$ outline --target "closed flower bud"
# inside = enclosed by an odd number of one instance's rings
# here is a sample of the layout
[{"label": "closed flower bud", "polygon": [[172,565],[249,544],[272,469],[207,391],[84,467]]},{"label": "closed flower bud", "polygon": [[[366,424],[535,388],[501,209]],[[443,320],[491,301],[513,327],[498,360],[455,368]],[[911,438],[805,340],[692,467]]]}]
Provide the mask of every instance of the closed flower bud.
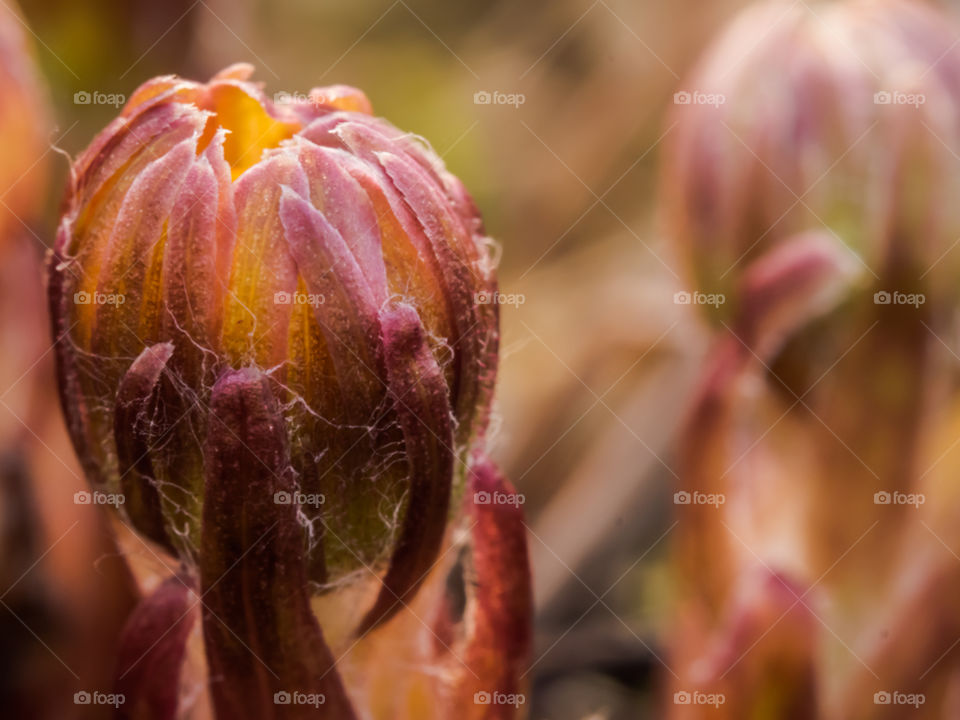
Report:
[{"label": "closed flower bud", "polygon": [[[66,207],[49,265],[50,304],[58,347],[58,379],[71,437],[91,483],[125,497],[121,510],[134,527],[193,566],[217,566],[224,558],[203,555],[222,552],[244,527],[220,523],[206,500],[225,510],[289,519],[300,534],[307,580],[320,589],[374,569],[386,586],[362,623],[368,628],[388,616],[417,585],[435,559],[469,450],[485,431],[494,379],[498,338],[496,306],[476,301],[495,290],[492,264],[478,212],[461,184],[423,142],[370,115],[370,104],[360,91],[340,86],[271,100],[249,79],[251,68],[234,65],[204,84],[167,76],[145,83],[74,165]],[[266,496],[257,500],[241,487],[256,477]],[[266,438],[264,448],[243,445],[242,438]],[[274,505],[296,506],[277,514]]]},{"label": "closed flower bud", "polygon": [[960,148],[960,54],[952,27],[938,12],[923,3],[898,0],[815,4],[811,7],[768,1],[745,10],[720,36],[679,93],[664,171],[666,221],[691,266],[694,284],[703,292],[724,292],[731,301],[719,309],[728,316],[736,311],[738,282],[749,263],[792,236],[809,231],[829,232],[856,257],[865,276],[890,283],[906,293],[931,293],[934,299],[955,300],[960,254],[950,252],[960,231],[960,209],[954,199],[960,191],[956,157]]},{"label": "closed flower bud", "polygon": [[[904,0],[854,0],[835,3],[762,2],[746,9],[722,33],[677,98],[664,172],[665,216],[700,292],[722,292],[729,301],[717,310],[718,327],[680,444],[682,490],[725,499],[717,506],[685,504],[677,508],[678,607],[672,644],[680,698],[669,717],[904,717],[903,707],[883,708],[891,687],[925,703],[930,717],[956,714],[945,688],[957,670],[939,642],[958,631],[949,597],[957,593],[957,566],[940,555],[954,525],[956,471],[945,448],[956,442],[955,357],[944,350],[958,301],[960,209],[954,199],[960,191],[960,56],[956,27],[927,3]],[[686,702],[690,685],[724,701],[714,708]]]}]

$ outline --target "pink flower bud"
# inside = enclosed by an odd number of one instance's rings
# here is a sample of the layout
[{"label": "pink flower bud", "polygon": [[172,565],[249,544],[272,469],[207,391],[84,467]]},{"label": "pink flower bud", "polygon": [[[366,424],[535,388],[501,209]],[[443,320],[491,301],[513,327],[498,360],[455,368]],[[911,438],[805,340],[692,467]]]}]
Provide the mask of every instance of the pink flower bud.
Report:
[{"label": "pink flower bud", "polygon": [[954,199],[960,191],[956,157],[960,150],[960,50],[955,43],[955,31],[941,14],[924,3],[898,0],[871,2],[815,3],[811,6],[768,2],[749,7],[724,30],[677,95],[664,167],[666,222],[688,260],[695,285],[705,292],[724,292],[729,298],[722,311],[735,313],[737,279],[751,262],[788,238],[804,232],[829,232],[850,251],[866,277],[908,283],[899,290],[955,299],[960,255],[949,252],[960,233],[960,209]]},{"label": "pink flower bud", "polygon": [[[390,615],[416,588],[438,553],[454,491],[463,484],[464,460],[486,427],[496,367],[498,336],[496,306],[476,301],[495,290],[494,272],[480,218],[468,194],[425,143],[370,115],[370,104],[359,90],[338,86],[272,101],[250,80],[249,66],[233,66],[203,85],[175,77],[159,77],[139,87],[121,113],[77,160],[49,269],[50,305],[57,337],[58,382],[71,436],[91,483],[125,495],[122,511],[135,528],[193,566],[203,568],[218,547],[211,539],[211,473],[245,449],[230,439],[242,426],[216,427],[212,412],[217,388],[238,372],[255,373],[275,408],[264,416],[285,442],[284,486],[246,507],[288,505],[287,520],[303,546],[305,575],[315,591],[376,571],[384,587],[360,626],[371,628]],[[264,468],[239,466],[221,479],[226,493],[240,492],[237,478]],[[266,412],[258,400],[247,399],[235,422]]]}]

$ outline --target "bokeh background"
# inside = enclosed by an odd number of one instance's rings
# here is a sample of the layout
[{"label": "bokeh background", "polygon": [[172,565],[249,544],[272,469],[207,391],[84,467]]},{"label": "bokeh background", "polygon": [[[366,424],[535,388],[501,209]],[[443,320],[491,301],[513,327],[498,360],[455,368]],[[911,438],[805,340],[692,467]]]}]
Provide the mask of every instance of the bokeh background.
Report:
[{"label": "bokeh background", "polygon": [[[203,80],[234,61],[251,62],[269,94],[339,83],[362,87],[379,115],[426,138],[473,193],[501,250],[501,291],[517,300],[501,307],[503,339],[494,453],[526,499],[537,613],[530,707],[535,720],[654,718],[662,674],[663,629],[671,604],[669,565],[677,436],[708,342],[708,332],[693,308],[672,301],[688,281],[678,254],[662,231],[657,188],[661,150],[670,137],[673,94],[717,29],[745,3],[738,0],[635,2],[628,0],[544,0],[453,3],[436,0],[168,0],[24,0],[21,8],[38,65],[48,84],[54,124],[45,158],[52,178],[42,211],[19,229],[37,253],[50,244],[69,162],[116,113],[124,98],[145,79],[169,72]],[[11,698],[24,691],[16,667],[34,662],[51,705],[68,698],[62,717],[74,716],[69,694],[109,676],[109,660],[96,657],[96,638],[111,635],[127,607],[125,574],[100,510],[72,502],[83,481],[66,439],[52,389],[49,343],[27,342],[17,329],[4,331],[0,424],[19,450],[4,465],[4,531],[22,552],[8,563],[0,658],[0,685]],[[28,283],[3,286],[6,327],[45,326],[42,294]],[[510,95],[512,102],[484,104],[484,93]],[[28,509],[38,522],[16,524]]]}]

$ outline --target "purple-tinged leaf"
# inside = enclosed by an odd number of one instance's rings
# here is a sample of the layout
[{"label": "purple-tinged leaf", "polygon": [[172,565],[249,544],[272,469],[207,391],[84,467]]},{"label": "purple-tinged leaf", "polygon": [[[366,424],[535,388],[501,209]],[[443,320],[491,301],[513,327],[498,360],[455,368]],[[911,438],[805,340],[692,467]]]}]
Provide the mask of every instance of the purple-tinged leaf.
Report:
[{"label": "purple-tinged leaf", "polygon": [[280,215],[291,254],[309,293],[316,296],[313,313],[327,342],[327,347],[337,371],[339,386],[352,423],[369,423],[383,396],[383,384],[379,376],[381,344],[377,315],[379,308],[357,261],[341,234],[330,224],[325,216],[307,201],[288,188],[284,188],[280,203]]},{"label": "purple-tinged leaf", "polygon": [[386,301],[388,293],[386,271],[378,219],[371,201],[359,183],[350,173],[350,169],[364,165],[358,159],[344,151],[320,147],[310,142],[301,142],[297,145],[301,163],[310,182],[312,202],[331,225],[338,231],[359,265],[378,309]]},{"label": "purple-tinged leaf", "polygon": [[470,469],[465,518],[470,530],[468,543],[448,577],[446,591],[434,620],[434,653],[445,660],[451,689],[442,695],[443,708],[437,717],[457,717],[466,720],[512,720],[517,717],[515,706],[510,704],[476,705],[473,698],[479,693],[519,696],[524,688],[523,680],[532,647],[533,610],[532,583],[528,558],[526,532],[520,495],[487,458],[478,453]]},{"label": "purple-tinged leaf", "polygon": [[[335,662],[310,606],[301,529],[297,519],[297,507],[288,500],[296,490],[291,471],[285,426],[266,376],[253,368],[226,371],[213,388],[206,458],[207,462],[201,560],[201,586],[204,605],[203,624],[214,706],[219,720],[249,717],[264,720],[311,718],[350,720],[355,716],[335,668]],[[316,704],[286,702],[295,692],[317,700]]]},{"label": "purple-tinged leaf", "polygon": [[408,305],[400,304],[383,312],[380,319],[390,397],[402,428],[409,471],[410,490],[403,524],[377,600],[362,622],[359,630],[361,634],[383,622],[409,601],[435,562],[445,530],[452,483],[454,462],[452,412],[443,374],[429,347],[417,312]]},{"label": "purple-tinged leaf", "polygon": [[490,405],[498,360],[498,328],[499,306],[491,297],[495,289],[478,259],[472,239],[467,237],[462,225],[452,214],[448,205],[428,181],[425,172],[415,164],[391,153],[377,153],[377,159],[409,207],[428,238],[446,283],[447,297],[457,332],[452,342],[457,370],[451,393],[459,422],[457,444],[467,444],[473,440],[466,433],[483,431]]},{"label": "purple-tinged leaf", "polygon": [[114,692],[124,697],[115,714],[116,720],[175,720],[178,716],[182,668],[186,654],[187,641],[196,620],[198,600],[195,595],[195,581],[190,575],[182,574],[169,578],[137,605],[127,620],[119,641]]},{"label": "purple-tinged leaf", "polygon": [[172,343],[163,343],[147,347],[134,362],[121,381],[117,394],[114,416],[114,432],[120,477],[120,487],[124,496],[124,508],[133,526],[147,537],[176,554],[165,531],[161,500],[151,459],[152,447],[159,439],[157,431],[158,389],[161,375],[167,367],[174,350]]}]

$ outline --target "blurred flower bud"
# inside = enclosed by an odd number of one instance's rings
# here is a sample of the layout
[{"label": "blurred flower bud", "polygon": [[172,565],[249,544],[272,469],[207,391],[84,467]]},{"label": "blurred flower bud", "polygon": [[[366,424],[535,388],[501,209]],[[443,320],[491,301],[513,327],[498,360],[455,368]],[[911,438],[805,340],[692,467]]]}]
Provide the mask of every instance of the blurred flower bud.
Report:
[{"label": "blurred flower bud", "polygon": [[[723,292],[729,300],[716,315],[724,329],[715,337],[681,442],[680,488],[724,503],[678,507],[677,556],[681,588],[672,647],[681,679],[726,695],[726,710],[678,708],[671,717],[903,717],[903,707],[879,708],[891,694],[927,698],[930,718],[952,716],[944,687],[956,675],[956,662],[942,642],[958,628],[949,601],[959,583],[955,555],[943,556],[955,522],[955,468],[948,458],[957,427],[938,427],[956,414],[956,357],[946,341],[958,302],[960,214],[960,55],[956,28],[927,4],[905,0],[854,1],[841,3],[762,3],[746,9],[725,29],[677,99],[671,147],[664,160],[665,217],[701,292]],[[771,580],[744,603],[744,579],[765,571]]]},{"label": "blurred flower bud", "polygon": [[42,206],[47,175],[47,156],[51,120],[43,83],[34,67],[24,22],[10,4],[4,3],[0,8],[0,137],[2,160],[0,164],[0,249],[10,233],[23,231],[35,218]]},{"label": "blurred flower bud", "polygon": [[849,249],[865,274],[878,280],[876,290],[931,294],[934,299],[956,299],[960,253],[951,252],[960,231],[960,208],[954,200],[960,192],[960,52],[950,25],[929,5],[908,0],[881,0],[874,2],[817,3],[811,7],[771,1],[747,8],[720,36],[678,95],[664,171],[666,222],[689,262],[696,287],[706,292],[724,292],[731,301],[719,311],[728,315],[736,311],[738,279],[748,264],[788,238],[807,231],[828,231]]},{"label": "blurred flower bud", "polygon": [[[250,513],[291,522],[303,547],[306,580],[321,588],[376,570],[385,585],[361,626],[374,627],[412,593],[437,556],[454,492],[463,482],[463,460],[485,429],[497,365],[497,306],[476,301],[495,290],[494,271],[479,215],[468,194],[426,145],[370,114],[369,101],[357,90],[340,86],[272,100],[250,81],[251,67],[233,65],[204,85],[170,76],[148,81],[135,92],[122,112],[75,162],[65,210],[49,265],[50,304],[58,347],[58,378],[71,437],[91,483],[124,498],[121,509],[135,528],[195,567],[216,567],[246,530],[224,524]],[[240,444],[238,438],[261,438],[267,433],[271,450]],[[257,487],[269,496],[255,498],[245,486],[267,473]]]},{"label": "blurred flower bud", "polygon": [[[724,293],[729,301],[719,311],[731,344],[748,347],[761,361],[768,390],[788,403],[779,414],[797,420],[821,469],[804,480],[820,508],[810,520],[829,530],[819,533],[813,563],[825,568],[834,558],[834,546],[852,542],[859,534],[850,518],[874,518],[878,507],[863,500],[880,491],[911,492],[926,401],[946,397],[931,390],[940,369],[953,360],[935,352],[950,325],[960,276],[960,207],[951,199],[960,192],[960,56],[955,30],[936,10],[912,0],[878,0],[874,2],[825,3],[806,8],[772,1],[748,8],[725,29],[688,82],[691,90],[675,108],[676,125],[664,167],[666,214],[674,238],[687,258],[699,290]],[[753,322],[781,323],[765,295],[754,292],[753,279],[806,246],[815,254],[814,237],[823,250],[832,243],[837,272],[827,297],[802,298],[800,323],[788,323],[769,348],[755,345]],[[802,279],[803,262],[782,275],[776,294]],[[710,471],[730,482],[732,472],[716,464]],[[747,456],[748,442],[726,465]],[[798,428],[791,447],[800,447]]]}]

